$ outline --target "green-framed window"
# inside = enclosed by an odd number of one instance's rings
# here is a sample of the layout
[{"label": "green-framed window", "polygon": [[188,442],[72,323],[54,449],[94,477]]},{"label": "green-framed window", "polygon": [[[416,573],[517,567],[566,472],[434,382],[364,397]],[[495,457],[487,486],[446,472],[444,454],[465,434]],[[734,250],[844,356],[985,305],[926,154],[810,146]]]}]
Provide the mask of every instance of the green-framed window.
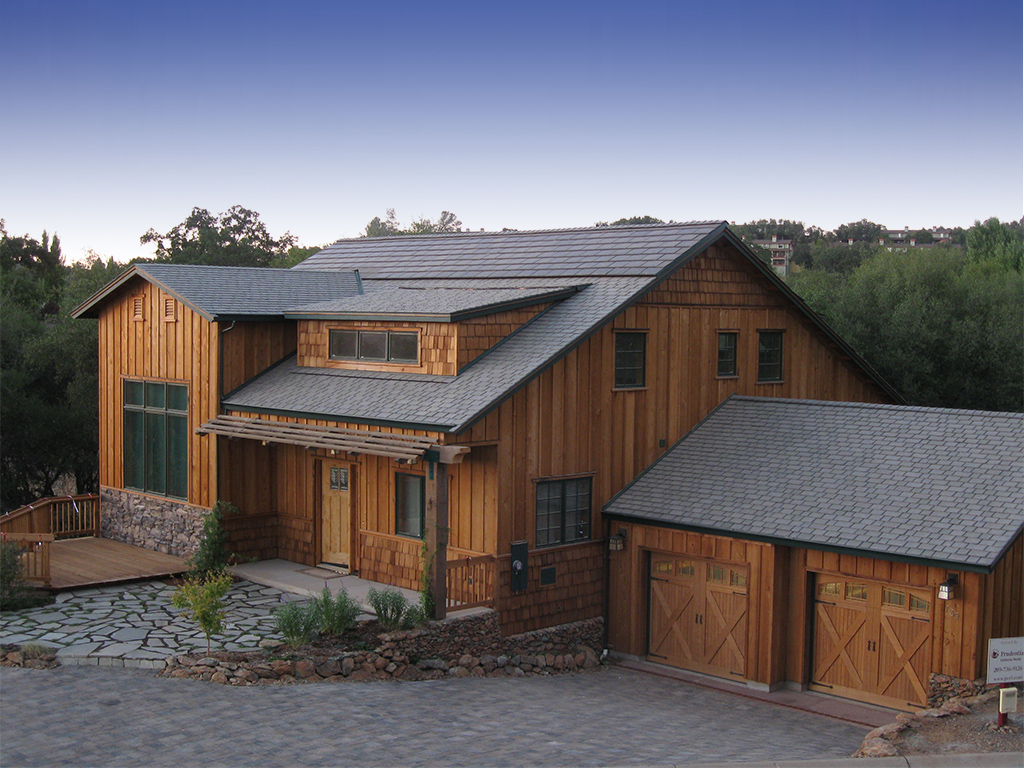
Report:
[{"label": "green-framed window", "polygon": [[395,482],[396,534],[418,538],[423,538],[424,534],[425,496],[425,476],[403,473],[396,473]]},{"label": "green-framed window", "polygon": [[615,332],[615,389],[641,388],[645,386],[646,344],[646,333],[640,332]]},{"label": "green-framed window", "polygon": [[591,504],[591,477],[581,477],[536,482],[536,534],[538,547],[551,546],[578,541],[588,540],[590,536]]},{"label": "green-framed window", "polygon": [[186,385],[126,379],[123,383],[124,399],[123,415],[124,435],[124,486],[128,488],[186,500],[188,485],[188,389]]},{"label": "green-framed window", "polygon": [[758,382],[775,382],[783,380],[783,331],[759,331],[758,360]]},{"label": "green-framed window", "polygon": [[738,333],[733,331],[720,331],[718,334],[718,358],[717,375],[720,377],[734,377],[738,375],[738,360],[737,349]]},{"label": "green-framed window", "polygon": [[377,362],[410,363],[418,364],[418,335],[415,331],[357,330],[334,329],[329,331],[329,357],[333,360],[361,360]]}]

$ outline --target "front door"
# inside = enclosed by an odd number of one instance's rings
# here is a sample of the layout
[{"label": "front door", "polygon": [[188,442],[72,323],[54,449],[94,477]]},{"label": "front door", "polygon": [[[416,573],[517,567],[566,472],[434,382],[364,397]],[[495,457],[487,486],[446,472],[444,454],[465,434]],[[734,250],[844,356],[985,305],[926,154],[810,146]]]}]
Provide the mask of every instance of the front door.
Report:
[{"label": "front door", "polygon": [[745,672],[747,609],[746,567],[683,556],[651,553],[648,657],[652,660],[721,676],[743,677]]},{"label": "front door", "polygon": [[352,486],[353,476],[352,465],[347,463],[325,460],[321,464],[321,562],[352,568],[353,562],[353,543]]},{"label": "front door", "polygon": [[930,590],[822,574],[816,574],[814,638],[811,688],[875,703],[902,708],[927,706],[932,634]]}]

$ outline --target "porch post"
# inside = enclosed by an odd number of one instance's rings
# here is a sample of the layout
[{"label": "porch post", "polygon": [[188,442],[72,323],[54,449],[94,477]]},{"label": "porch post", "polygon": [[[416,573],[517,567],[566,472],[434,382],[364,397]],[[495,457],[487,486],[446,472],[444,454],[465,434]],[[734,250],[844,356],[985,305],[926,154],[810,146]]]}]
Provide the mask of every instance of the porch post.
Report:
[{"label": "porch post", "polygon": [[429,576],[430,586],[435,608],[433,619],[443,619],[446,615],[446,599],[447,549],[449,533],[448,486],[447,463],[429,461],[426,481],[425,538],[428,555],[432,555],[431,568]]}]

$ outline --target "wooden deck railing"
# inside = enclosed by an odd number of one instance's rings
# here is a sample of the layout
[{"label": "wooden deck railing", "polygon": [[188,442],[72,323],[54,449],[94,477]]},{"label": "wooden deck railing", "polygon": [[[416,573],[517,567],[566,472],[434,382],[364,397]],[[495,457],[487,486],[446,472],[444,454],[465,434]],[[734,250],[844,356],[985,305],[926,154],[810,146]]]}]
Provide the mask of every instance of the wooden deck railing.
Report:
[{"label": "wooden deck railing", "polygon": [[449,609],[460,609],[493,605],[495,573],[495,559],[493,555],[483,555],[474,557],[461,557],[447,561],[446,604]]},{"label": "wooden deck railing", "polygon": [[50,546],[55,538],[53,534],[45,533],[13,533],[1,532],[0,541],[16,543],[22,550],[21,559],[25,568],[24,577],[29,580],[42,582],[45,586],[50,584]]},{"label": "wooden deck railing", "polygon": [[100,498],[97,494],[43,498],[0,517],[0,533],[13,534],[51,534],[58,539],[85,536],[99,536],[101,519]]}]

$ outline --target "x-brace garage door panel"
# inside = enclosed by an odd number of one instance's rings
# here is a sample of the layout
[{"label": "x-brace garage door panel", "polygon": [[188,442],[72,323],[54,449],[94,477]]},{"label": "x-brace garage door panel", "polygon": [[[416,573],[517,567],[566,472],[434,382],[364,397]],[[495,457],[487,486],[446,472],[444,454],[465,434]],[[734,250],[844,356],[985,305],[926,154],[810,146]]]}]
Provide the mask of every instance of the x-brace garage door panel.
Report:
[{"label": "x-brace garage door panel", "polygon": [[650,574],[648,655],[651,660],[722,676],[745,677],[747,622],[747,568],[737,565],[651,552]]},{"label": "x-brace garage door panel", "polygon": [[814,631],[812,657],[812,688],[867,701],[904,708],[926,706],[928,697],[927,690],[932,634],[931,618],[932,596],[929,590],[817,573],[815,586]]}]

